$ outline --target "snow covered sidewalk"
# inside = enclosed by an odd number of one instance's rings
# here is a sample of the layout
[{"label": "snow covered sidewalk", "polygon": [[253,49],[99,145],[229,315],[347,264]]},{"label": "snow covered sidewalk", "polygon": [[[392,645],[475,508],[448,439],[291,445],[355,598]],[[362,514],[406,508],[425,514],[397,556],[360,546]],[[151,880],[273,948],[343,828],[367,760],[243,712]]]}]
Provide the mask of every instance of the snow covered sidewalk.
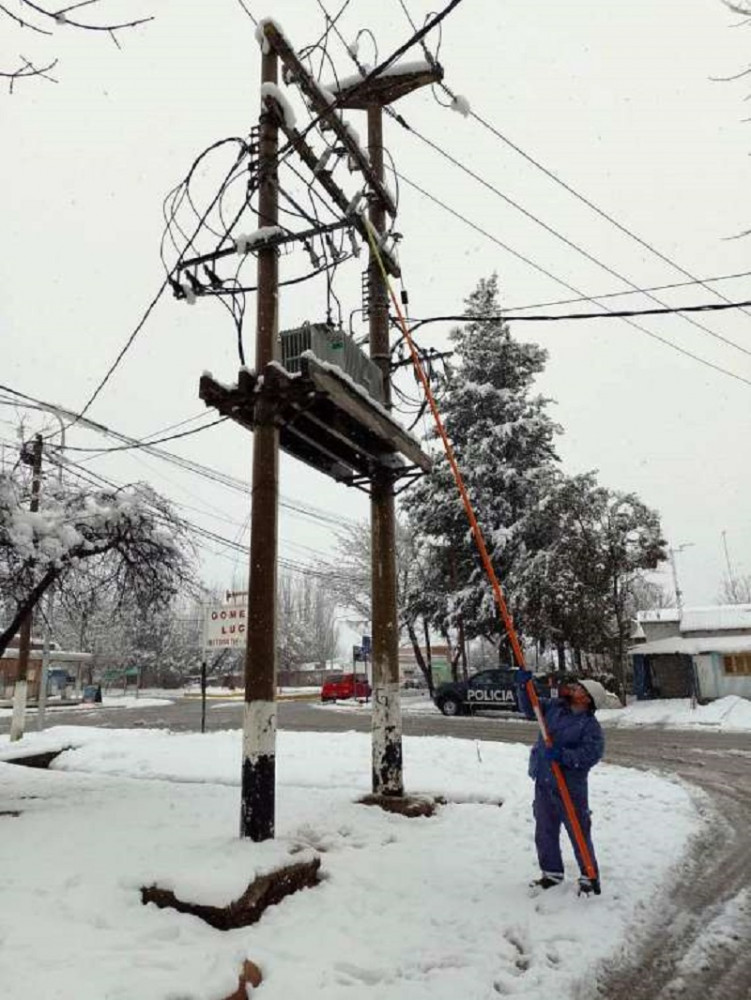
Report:
[{"label": "snow covered sidewalk", "polygon": [[751,701],[737,696],[727,696],[705,705],[697,705],[692,709],[690,699],[666,699],[634,702],[622,709],[598,711],[597,717],[603,726],[635,727],[644,726],[680,729],[696,729],[732,732],[751,732]]},{"label": "snow covered sidewalk", "polygon": [[[241,961],[248,956],[264,971],[258,1000],[486,1000],[499,994],[535,1000],[572,997],[577,984],[589,982],[598,963],[624,947],[633,924],[657,901],[699,820],[688,790],[664,778],[610,766],[599,766],[591,776],[595,835],[603,870],[604,895],[595,899],[577,899],[573,884],[534,899],[525,885],[535,871],[526,748],[520,746],[436,738],[405,740],[405,774],[410,791],[442,794],[451,801],[432,818],[409,819],[355,802],[369,787],[370,747],[366,734],[279,733],[278,840],[259,845],[238,840],[240,733],[193,734],[59,727],[12,745],[0,739],[0,755],[70,746],[45,772],[0,763],[0,811],[20,811],[21,816],[0,816],[0,975],[4,1000],[49,996],[59,1000],[221,1000],[234,990]],[[190,901],[222,905],[238,897],[256,875],[315,853],[321,855],[323,882],[270,908],[256,925],[240,930],[216,931],[195,917],[141,905],[139,887],[155,883]]]}]

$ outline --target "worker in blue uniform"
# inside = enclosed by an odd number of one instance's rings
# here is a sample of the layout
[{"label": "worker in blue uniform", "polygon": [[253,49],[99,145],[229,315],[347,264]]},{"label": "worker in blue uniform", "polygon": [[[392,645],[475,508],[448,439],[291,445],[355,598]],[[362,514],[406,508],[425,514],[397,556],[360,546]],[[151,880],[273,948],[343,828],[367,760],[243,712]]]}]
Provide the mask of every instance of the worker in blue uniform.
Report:
[{"label": "worker in blue uniform", "polygon": [[[553,745],[547,747],[541,735],[530,753],[529,775],[535,782],[534,812],[535,822],[535,839],[541,875],[533,884],[543,889],[555,887],[564,881],[564,869],[560,844],[561,825],[565,827],[570,838],[580,870],[579,889],[581,893],[601,893],[599,871],[591,836],[591,818],[588,799],[588,773],[604,754],[604,739],[601,727],[595,716],[594,686],[585,680],[565,683],[559,688],[558,697],[553,699],[540,698],[540,705]],[[574,806],[585,842],[597,874],[594,878],[588,873],[562,800],[552,765],[554,761],[559,764]],[[531,719],[536,718],[525,686],[533,675],[527,670],[518,670],[517,677],[520,710]]]}]

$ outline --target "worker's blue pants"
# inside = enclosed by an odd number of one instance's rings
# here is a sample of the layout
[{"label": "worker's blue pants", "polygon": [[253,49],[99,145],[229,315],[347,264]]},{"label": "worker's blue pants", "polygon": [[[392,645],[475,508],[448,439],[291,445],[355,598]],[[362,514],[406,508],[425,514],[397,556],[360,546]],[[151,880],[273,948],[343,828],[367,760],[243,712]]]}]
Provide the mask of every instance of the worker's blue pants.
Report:
[{"label": "worker's blue pants", "polygon": [[[586,876],[586,871],[561,798],[556,785],[546,782],[536,781],[533,811],[536,823],[535,840],[540,868],[543,873],[555,876],[562,876],[564,869],[560,845],[561,824],[565,826],[573,847],[582,876]],[[592,861],[597,872],[598,867],[591,837],[591,823],[588,805],[588,789],[586,784],[579,788],[569,788],[570,793]]]}]

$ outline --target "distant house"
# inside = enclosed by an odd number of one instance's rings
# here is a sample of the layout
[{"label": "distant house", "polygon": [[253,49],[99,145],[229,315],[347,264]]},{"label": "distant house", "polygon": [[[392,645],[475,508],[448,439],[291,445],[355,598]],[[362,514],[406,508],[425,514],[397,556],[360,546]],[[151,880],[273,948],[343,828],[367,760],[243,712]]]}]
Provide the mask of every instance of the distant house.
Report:
[{"label": "distant house", "polygon": [[[89,653],[63,650],[53,641],[50,645],[49,658],[50,676],[48,681],[50,689],[64,687],[69,683],[79,688],[81,684],[80,672],[83,665],[89,663],[93,655]],[[0,659],[0,700],[12,698],[18,674],[19,637],[15,635]],[[33,638],[31,641],[27,672],[29,700],[37,700],[39,693],[41,675],[43,644],[41,639]]]},{"label": "distant house", "polygon": [[710,700],[728,695],[737,695],[751,699],[751,604],[658,610],[638,613],[634,634],[635,644],[628,650],[633,662],[634,692],[638,698],[663,698],[695,696],[702,700]]},{"label": "distant house", "polygon": [[[408,686],[423,683],[423,676],[418,664],[413,647],[409,645],[402,645],[399,650],[399,661],[400,675],[402,683]],[[436,685],[451,680],[450,651],[448,646],[444,644],[431,644],[431,657],[433,681]],[[424,657],[426,654],[426,646],[421,646]]]}]

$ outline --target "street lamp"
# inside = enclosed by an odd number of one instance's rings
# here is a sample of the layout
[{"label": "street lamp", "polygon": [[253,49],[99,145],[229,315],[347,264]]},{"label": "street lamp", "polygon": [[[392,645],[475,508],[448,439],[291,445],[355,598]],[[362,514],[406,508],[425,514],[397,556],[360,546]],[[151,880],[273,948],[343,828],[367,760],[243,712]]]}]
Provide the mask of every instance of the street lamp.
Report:
[{"label": "street lamp", "polygon": [[692,547],[695,543],[683,543],[677,547],[668,549],[671,566],[677,607],[680,613],[682,613],[683,607],[683,594],[680,588],[678,578],[676,558],[675,557],[688,547]]}]

